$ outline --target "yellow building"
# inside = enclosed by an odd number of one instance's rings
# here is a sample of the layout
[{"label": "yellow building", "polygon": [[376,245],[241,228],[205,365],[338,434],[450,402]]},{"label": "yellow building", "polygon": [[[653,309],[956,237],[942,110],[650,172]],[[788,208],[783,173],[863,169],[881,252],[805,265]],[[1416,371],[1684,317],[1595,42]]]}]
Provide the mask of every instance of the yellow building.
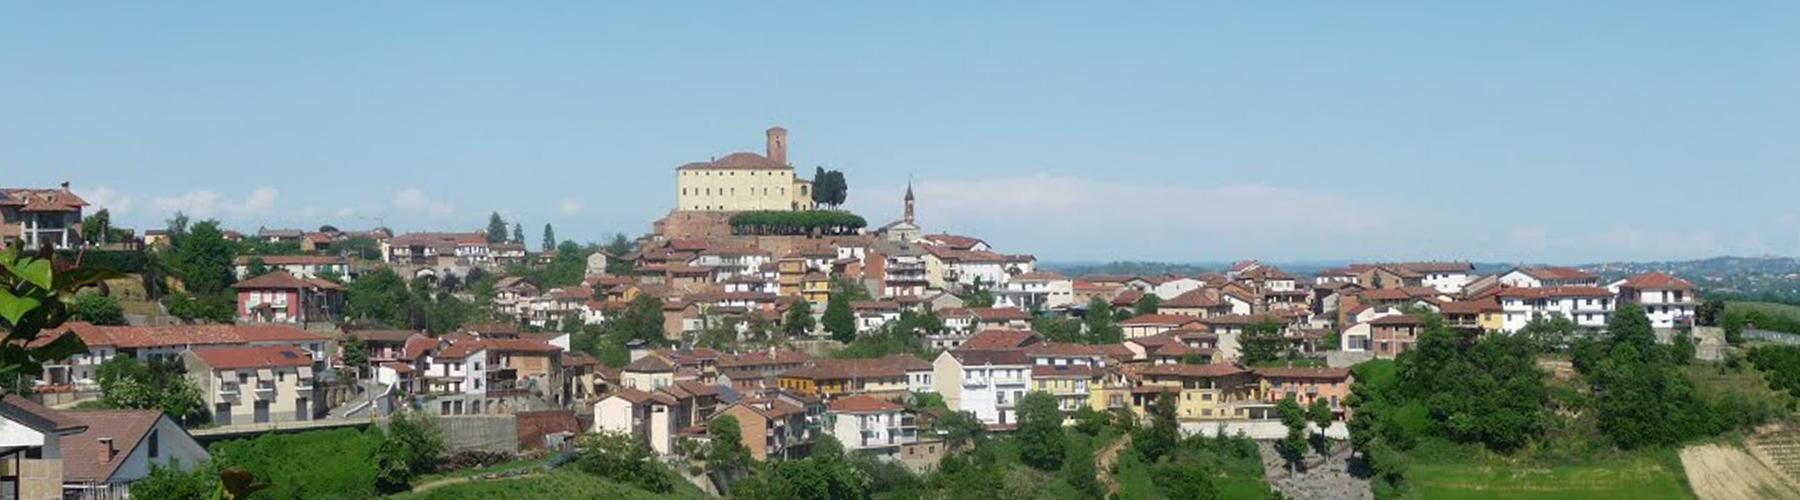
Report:
[{"label": "yellow building", "polygon": [[1249,408],[1267,406],[1256,398],[1258,386],[1257,378],[1252,372],[1234,364],[1167,364],[1148,367],[1138,372],[1140,385],[1137,389],[1156,388],[1167,391],[1178,391],[1177,418],[1183,420],[1220,420],[1249,418]]},{"label": "yellow building", "polygon": [[803,281],[807,271],[805,259],[797,257],[785,257],[777,261],[777,268],[779,288],[778,293],[783,296],[801,296]]},{"label": "yellow building", "polygon": [[734,153],[714,160],[686,164],[677,169],[677,210],[689,211],[809,210],[813,208],[811,182],[796,177],[794,169],[787,161],[787,137],[785,128],[776,127],[767,130],[767,156],[746,152]]},{"label": "yellow building", "polygon": [[823,273],[814,271],[805,275],[802,280],[802,294],[805,300],[812,304],[813,308],[820,312],[829,300],[831,284],[829,277]]}]

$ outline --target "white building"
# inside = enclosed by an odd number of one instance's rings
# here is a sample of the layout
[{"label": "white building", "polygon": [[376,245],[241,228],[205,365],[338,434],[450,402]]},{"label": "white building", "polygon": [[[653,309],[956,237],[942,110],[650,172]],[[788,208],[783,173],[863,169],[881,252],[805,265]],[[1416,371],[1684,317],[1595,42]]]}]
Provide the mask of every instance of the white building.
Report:
[{"label": "white building", "polygon": [[629,388],[623,388],[594,404],[594,431],[622,433],[644,439],[657,453],[666,454],[671,452],[675,430],[673,409],[677,404],[673,397],[661,392],[652,393]]},{"label": "white building", "polygon": [[1697,295],[1692,284],[1684,280],[1662,273],[1648,273],[1627,278],[1611,284],[1609,288],[1617,294],[1619,303],[1635,303],[1641,305],[1654,328],[1673,328],[1677,326],[1691,325],[1698,303]]},{"label": "white building", "polygon": [[996,291],[996,298],[1001,306],[1007,306],[1027,310],[1050,310],[1074,304],[1073,280],[1054,272],[1031,272],[1014,276]]},{"label": "white building", "polygon": [[1423,286],[1431,287],[1445,293],[1460,293],[1465,286],[1473,279],[1473,265],[1466,262],[1417,262],[1400,264],[1394,266],[1420,275],[1421,282]]},{"label": "white building", "polygon": [[823,429],[835,438],[848,450],[865,453],[886,459],[897,458],[902,445],[918,441],[918,431],[914,415],[902,406],[890,401],[866,395],[853,395],[832,400],[827,406]]},{"label": "white building", "polygon": [[1604,327],[1609,316],[1616,306],[1614,293],[1604,288],[1589,286],[1559,286],[1538,288],[1509,288],[1498,293],[1503,315],[1502,331],[1516,332],[1535,318],[1560,315],[1573,321],[1580,326],[1597,328]]},{"label": "white building", "polygon": [[1529,268],[1516,268],[1501,275],[1499,280],[1502,285],[1510,287],[1525,287],[1529,288],[1550,287],[1579,286],[1593,287],[1599,285],[1597,275],[1574,268],[1533,267]]},{"label": "white building", "polygon": [[1007,349],[1003,350],[960,350],[943,352],[934,362],[933,374],[938,391],[943,397],[948,407],[954,410],[973,414],[979,420],[988,425],[1017,425],[1015,405],[1030,389],[1031,365],[1023,350]]}]

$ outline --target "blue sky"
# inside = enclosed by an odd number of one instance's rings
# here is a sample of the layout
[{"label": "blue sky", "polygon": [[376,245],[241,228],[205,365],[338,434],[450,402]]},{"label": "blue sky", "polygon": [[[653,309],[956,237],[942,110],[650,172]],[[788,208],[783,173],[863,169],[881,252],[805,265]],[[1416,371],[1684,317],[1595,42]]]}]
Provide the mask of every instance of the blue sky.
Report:
[{"label": "blue sky", "polygon": [[50,186],[65,179],[131,226],[158,225],[174,209],[222,219],[233,227],[371,226],[377,217],[400,231],[477,228],[492,210],[526,223],[529,242],[547,222],[564,238],[598,240],[617,231],[641,233],[673,204],[673,167],[739,150],[761,151],[763,129],[777,123],[791,130],[791,159],[806,172],[821,164],[847,172],[852,207],[878,224],[898,216],[900,191],[915,178],[925,228],[984,236],[1003,250],[1053,259],[1464,259],[1557,262],[1800,252],[1800,101],[1800,4],[1789,2],[1303,2],[1272,9],[1256,3],[912,2],[533,3],[377,2],[299,4],[0,2],[0,184]]}]

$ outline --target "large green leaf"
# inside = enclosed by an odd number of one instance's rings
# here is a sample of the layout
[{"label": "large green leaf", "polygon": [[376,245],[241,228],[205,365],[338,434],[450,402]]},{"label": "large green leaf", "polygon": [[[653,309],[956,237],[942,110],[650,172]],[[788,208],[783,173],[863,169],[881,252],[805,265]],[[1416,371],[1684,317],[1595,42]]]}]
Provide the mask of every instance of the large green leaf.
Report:
[{"label": "large green leaf", "polygon": [[3,263],[6,268],[21,279],[47,290],[52,289],[53,284],[51,263],[46,259],[27,259]]},{"label": "large green leaf", "polygon": [[16,324],[20,317],[39,306],[41,302],[37,299],[27,296],[23,297],[14,294],[9,290],[0,287],[0,319],[5,319],[8,324]]},{"label": "large green leaf", "polygon": [[91,285],[97,284],[104,280],[125,277],[124,273],[112,270],[89,268],[75,268],[55,273],[53,281],[54,290],[62,292],[72,292]]},{"label": "large green leaf", "polygon": [[[65,330],[60,330],[55,333],[58,337],[50,343],[32,349],[29,354],[36,361],[40,362],[64,359],[87,351],[87,347],[80,337]],[[45,335],[40,332],[40,336]]]}]

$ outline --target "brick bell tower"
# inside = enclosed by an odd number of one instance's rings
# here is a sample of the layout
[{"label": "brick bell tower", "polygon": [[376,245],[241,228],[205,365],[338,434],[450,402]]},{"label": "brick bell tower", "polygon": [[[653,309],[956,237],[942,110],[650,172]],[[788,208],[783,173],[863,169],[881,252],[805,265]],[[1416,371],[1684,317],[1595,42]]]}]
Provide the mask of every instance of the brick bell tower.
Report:
[{"label": "brick bell tower", "polygon": [[788,148],[787,139],[787,129],[777,126],[766,130],[766,155],[768,159],[779,165],[789,165],[787,158],[787,152]]}]

